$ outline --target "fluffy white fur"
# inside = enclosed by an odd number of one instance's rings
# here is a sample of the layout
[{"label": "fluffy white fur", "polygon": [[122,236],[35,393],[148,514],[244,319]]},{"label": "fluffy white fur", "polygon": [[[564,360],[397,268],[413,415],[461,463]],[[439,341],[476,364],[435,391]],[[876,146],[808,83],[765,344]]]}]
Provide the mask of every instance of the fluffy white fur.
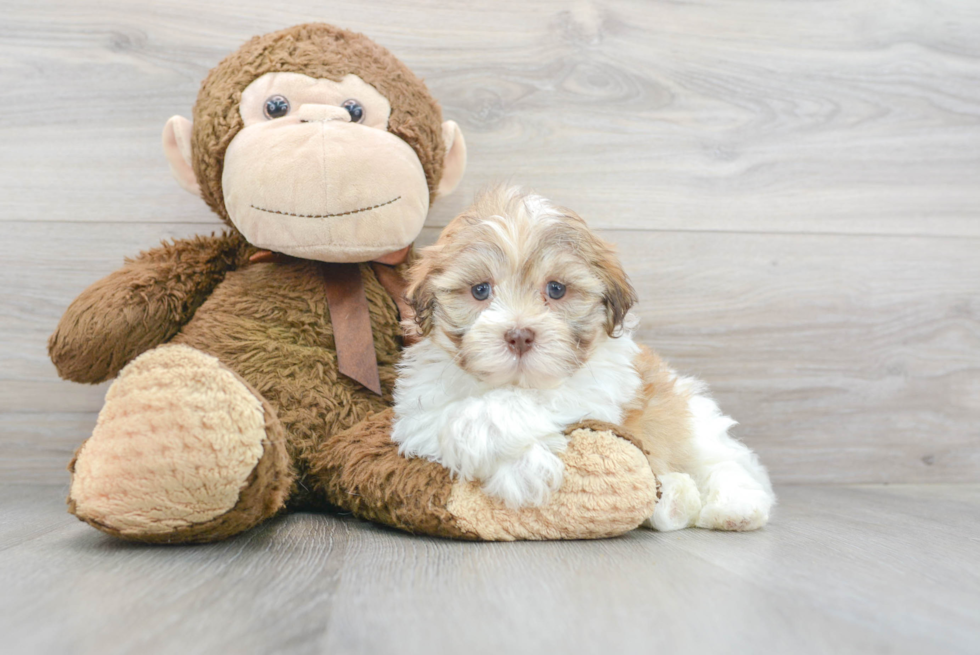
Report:
[{"label": "fluffy white fur", "polygon": [[[680,386],[691,394],[689,404],[692,417],[694,462],[686,472],[690,474],[700,494],[701,510],[692,516],[692,524],[703,528],[746,531],[760,528],[768,522],[770,511],[776,500],[767,471],[758,458],[746,445],[730,436],[728,432],[737,422],[723,414],[717,404],[708,394],[707,384],[693,377],[680,377]],[[654,522],[653,527],[663,529]]]},{"label": "fluffy white fur", "polygon": [[[631,411],[635,425],[656,425],[656,403],[672,400],[683,427],[670,436],[648,434],[647,443],[672,451],[659,460],[668,470],[656,470],[662,485],[662,498],[646,524],[663,532],[693,526],[724,530],[754,530],[766,524],[775,499],[766,471],[751,450],[727,433],[736,422],[722,413],[700,380],[678,376],[648,351],[645,370],[640,347],[632,339],[633,315],[622,317],[632,300],[632,290],[607,244],[590,234],[581,219],[539,197],[510,189],[491,192],[448,226],[437,244],[423,253],[411,294],[432,282],[426,311],[433,317],[421,340],[405,351],[395,392],[395,420],[392,437],[403,455],[438,461],[462,479],[482,481],[484,490],[512,507],[543,504],[561,483],[564,467],[558,455],[566,447],[565,427],[590,418],[620,425]],[[511,327],[532,327],[538,336],[528,354],[509,352],[502,336]],[[570,299],[550,301],[539,293],[544,280],[567,280]],[[482,304],[466,298],[467,285],[480,283],[485,278],[494,284],[494,295]],[[623,306],[614,330],[607,322],[617,302]],[[644,374],[659,375],[655,386]],[[569,245],[555,253],[554,242]],[[552,234],[566,220],[568,229]],[[578,262],[570,253],[584,253]]]},{"label": "fluffy white fur", "polygon": [[555,454],[565,450],[564,427],[589,418],[619,424],[624,414],[618,398],[635,396],[641,381],[631,362],[639,349],[630,338],[611,339],[606,336],[587,363],[555,388],[536,389],[509,385],[496,387],[480,380],[457,365],[451,355],[433,339],[425,339],[405,351],[395,392],[396,419],[392,435],[403,455],[426,458],[442,464],[464,480],[484,480],[484,489],[511,506],[540,505],[547,501],[549,493],[560,485],[564,466]]},{"label": "fluffy white fur", "polygon": [[679,390],[691,394],[688,403],[692,420],[691,438],[692,456],[684,471],[673,471],[659,474],[661,485],[661,499],[646,525],[660,531],[670,531],[694,526],[719,530],[749,531],[763,527],[768,521],[770,512],[776,500],[767,471],[758,458],[747,446],[729,435],[729,430],[737,422],[722,413],[716,402],[708,394],[707,384],[693,377],[677,377]]}]

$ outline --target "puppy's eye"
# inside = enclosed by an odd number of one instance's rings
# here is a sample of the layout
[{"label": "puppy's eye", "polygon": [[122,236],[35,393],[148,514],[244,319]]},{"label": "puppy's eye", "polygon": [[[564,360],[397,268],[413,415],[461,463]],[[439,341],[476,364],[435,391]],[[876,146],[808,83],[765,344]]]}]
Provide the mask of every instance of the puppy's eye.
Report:
[{"label": "puppy's eye", "polygon": [[556,281],[550,281],[547,285],[547,294],[552,299],[560,299],[566,294],[566,286]]},{"label": "puppy's eye", "polygon": [[364,114],[364,109],[360,102],[354,99],[348,99],[341,106],[349,112],[351,122],[355,123],[359,123],[363,120]]},{"label": "puppy's eye", "polygon": [[474,298],[479,301],[485,300],[490,296],[491,286],[489,283],[481,283],[476,285],[471,288],[471,292]]},{"label": "puppy's eye", "polygon": [[290,107],[289,101],[283,95],[275,95],[268,98],[265,102],[264,109],[264,113],[267,118],[272,119],[279,118],[288,114]]}]

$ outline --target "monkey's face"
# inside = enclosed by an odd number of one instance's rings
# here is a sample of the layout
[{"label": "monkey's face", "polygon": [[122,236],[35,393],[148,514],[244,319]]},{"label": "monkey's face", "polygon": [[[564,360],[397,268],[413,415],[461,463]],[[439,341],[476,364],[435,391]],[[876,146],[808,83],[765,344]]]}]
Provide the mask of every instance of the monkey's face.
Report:
[{"label": "monkey's face", "polygon": [[221,63],[204,83],[195,112],[203,118],[196,127],[180,115],[170,118],[163,132],[163,146],[173,173],[184,188],[203,198],[253,245],[297,257],[332,262],[362,262],[378,259],[410,246],[422,228],[432,195],[452,192],[465,170],[466,146],[458,126],[452,121],[439,122],[439,109],[422,84],[392,56],[363,37],[324,25],[301,26],[265,37],[243,46],[243,52],[255,47],[265,56],[269,47],[284,47],[283,58],[319,60],[335,46],[334,35],[344,34],[344,55],[362,48],[363,67],[388,85],[388,97],[356,74],[324,78],[296,72],[268,72],[242,85],[239,101],[229,76],[245,77],[249,70],[233,59]]},{"label": "monkey's face", "polygon": [[243,91],[239,108],[244,125],[227,148],[222,178],[225,206],[231,220],[252,245],[299,257],[337,262],[367,261],[411,245],[422,228],[429,206],[429,193],[425,173],[416,153],[406,142],[387,131],[391,107],[387,98],[355,75],[346,75],[340,82],[313,78],[299,73],[275,72],[258,77]]}]

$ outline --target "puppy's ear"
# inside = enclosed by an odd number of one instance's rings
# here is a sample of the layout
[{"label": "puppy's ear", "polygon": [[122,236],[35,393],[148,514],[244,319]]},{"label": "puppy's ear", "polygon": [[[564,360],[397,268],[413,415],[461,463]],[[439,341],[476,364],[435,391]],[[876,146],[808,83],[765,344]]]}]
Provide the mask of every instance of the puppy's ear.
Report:
[{"label": "puppy's ear", "polygon": [[611,336],[617,336],[622,333],[621,329],[626,316],[632,306],[636,303],[637,299],[635,291],[621,266],[613,256],[605,265],[605,273],[602,277],[606,287],[604,295],[604,301],[606,308],[606,331]]},{"label": "puppy's ear", "polygon": [[433,313],[435,306],[435,296],[431,281],[431,275],[434,270],[430,259],[423,257],[409,269],[407,275],[409,284],[405,294],[407,300],[414,312],[414,320],[422,337],[426,336],[433,330]]},{"label": "puppy's ear", "polygon": [[621,328],[628,312],[637,300],[636,293],[619,261],[612,246],[591,232],[589,233],[593,254],[593,263],[597,272],[605,287],[603,298],[606,310],[606,331],[611,336],[618,336],[621,332]]}]

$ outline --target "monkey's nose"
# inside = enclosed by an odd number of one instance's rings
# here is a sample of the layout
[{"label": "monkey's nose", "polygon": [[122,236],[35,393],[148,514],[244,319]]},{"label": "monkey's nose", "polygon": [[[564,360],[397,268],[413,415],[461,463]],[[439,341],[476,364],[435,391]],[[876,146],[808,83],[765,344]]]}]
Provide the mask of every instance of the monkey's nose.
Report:
[{"label": "monkey's nose", "polygon": [[298,108],[296,114],[301,122],[325,122],[335,120],[346,122],[350,122],[350,115],[348,111],[342,107],[332,105],[305,103]]},{"label": "monkey's nose", "polygon": [[524,328],[508,330],[505,334],[505,340],[511,350],[520,356],[526,353],[531,348],[534,341],[535,335],[534,331]]}]

